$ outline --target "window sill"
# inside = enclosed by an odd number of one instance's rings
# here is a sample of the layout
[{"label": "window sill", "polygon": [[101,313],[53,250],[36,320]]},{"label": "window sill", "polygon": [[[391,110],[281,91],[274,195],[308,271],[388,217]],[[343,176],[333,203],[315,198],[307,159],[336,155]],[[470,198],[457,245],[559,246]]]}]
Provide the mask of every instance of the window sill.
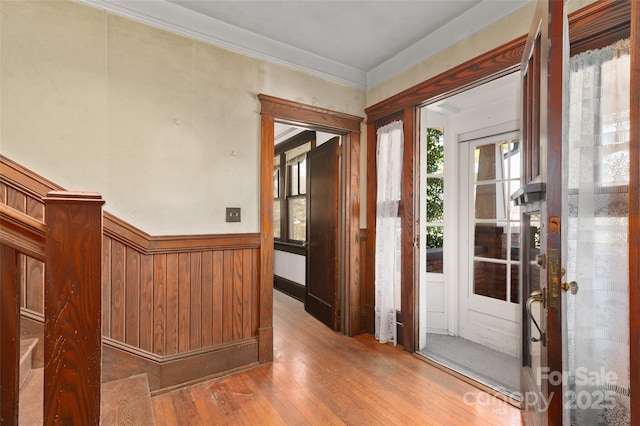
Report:
[{"label": "window sill", "polygon": [[307,252],[307,247],[301,242],[297,243],[290,242],[274,241],[274,249],[280,251],[301,255],[306,256]]}]

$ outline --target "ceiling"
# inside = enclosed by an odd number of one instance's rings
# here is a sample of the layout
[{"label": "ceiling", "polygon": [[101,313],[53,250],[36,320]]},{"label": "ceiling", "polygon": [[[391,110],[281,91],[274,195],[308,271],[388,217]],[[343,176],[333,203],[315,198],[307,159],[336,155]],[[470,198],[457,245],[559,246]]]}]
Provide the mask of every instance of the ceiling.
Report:
[{"label": "ceiling", "polygon": [[277,0],[232,1],[212,0],[78,0],[145,23],[259,58],[283,64],[339,82],[364,89],[373,87],[520,8],[532,0],[354,0]]}]

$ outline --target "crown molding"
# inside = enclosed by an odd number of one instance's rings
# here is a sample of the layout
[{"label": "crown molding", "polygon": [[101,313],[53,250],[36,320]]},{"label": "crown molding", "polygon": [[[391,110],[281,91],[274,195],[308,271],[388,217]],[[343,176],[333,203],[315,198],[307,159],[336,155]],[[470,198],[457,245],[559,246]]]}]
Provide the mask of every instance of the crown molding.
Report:
[{"label": "crown molding", "polygon": [[339,83],[364,90],[374,87],[403,71],[419,63],[527,4],[530,0],[495,1],[491,0],[483,1],[467,12],[451,21],[431,34],[368,72],[354,68],[289,45],[262,36],[190,10],[164,0],[75,0],[81,3],[155,27],[259,59],[289,67]]},{"label": "crown molding", "polygon": [[259,35],[162,0],[147,1],[143,0],[75,0],[81,3],[155,27],[259,59],[286,66],[349,86],[366,89],[367,76],[366,72]]},{"label": "crown molding", "polygon": [[453,45],[486,27],[496,22],[531,2],[533,0],[523,0],[501,1],[485,0],[463,14],[455,18],[426,37],[371,70],[367,74],[367,88],[372,88]]}]

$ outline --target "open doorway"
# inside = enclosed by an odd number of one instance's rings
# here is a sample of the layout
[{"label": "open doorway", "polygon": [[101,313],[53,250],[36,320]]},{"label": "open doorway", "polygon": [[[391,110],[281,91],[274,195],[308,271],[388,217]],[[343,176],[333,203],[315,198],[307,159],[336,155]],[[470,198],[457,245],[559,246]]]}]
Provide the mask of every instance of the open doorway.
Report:
[{"label": "open doorway", "polygon": [[275,122],[274,193],[273,209],[274,227],[274,288],[279,290],[303,302],[307,311],[326,325],[335,330],[339,325],[338,305],[340,307],[338,274],[339,250],[338,242],[339,220],[339,179],[341,138],[338,134]]},{"label": "open doorway", "polygon": [[419,353],[428,359],[509,397],[515,397],[519,389],[521,293],[519,279],[519,253],[520,213],[510,201],[510,195],[520,186],[519,101],[519,75],[514,73],[456,95],[423,106],[420,111],[420,275]]},{"label": "open doorway", "polygon": [[337,247],[339,252],[338,277],[340,308],[339,330],[349,336],[358,334],[361,328],[360,310],[358,308],[359,297],[360,251],[359,241],[360,157],[360,129],[363,118],[261,94],[257,96],[261,104],[261,184],[260,207],[261,211],[260,282],[261,287],[260,298],[261,307],[259,329],[260,361],[272,359],[273,325],[274,231],[274,190],[275,126],[276,122],[340,135],[341,147],[341,165],[339,169],[339,201]]}]

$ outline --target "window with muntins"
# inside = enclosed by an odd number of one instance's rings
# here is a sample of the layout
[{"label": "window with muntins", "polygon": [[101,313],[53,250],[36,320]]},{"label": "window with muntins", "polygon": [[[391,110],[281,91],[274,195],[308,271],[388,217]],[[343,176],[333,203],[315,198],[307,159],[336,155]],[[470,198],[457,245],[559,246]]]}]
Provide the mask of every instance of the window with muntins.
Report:
[{"label": "window with muntins", "polygon": [[315,145],[315,132],[306,132],[301,136],[297,136],[276,146],[276,155],[274,161],[274,238],[278,242],[303,244],[307,238],[307,154]]}]

